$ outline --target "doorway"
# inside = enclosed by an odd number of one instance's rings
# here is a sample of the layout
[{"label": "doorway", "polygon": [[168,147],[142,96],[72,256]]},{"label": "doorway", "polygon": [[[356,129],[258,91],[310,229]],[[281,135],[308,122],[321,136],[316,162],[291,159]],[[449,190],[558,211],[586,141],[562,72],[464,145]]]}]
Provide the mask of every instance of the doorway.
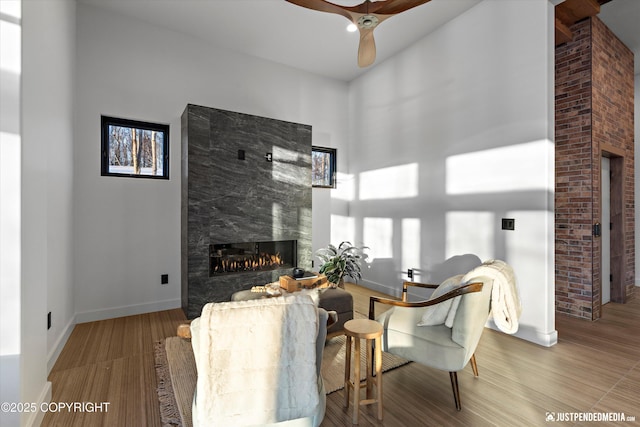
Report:
[{"label": "doorway", "polygon": [[601,157],[601,208],[601,274],[601,304],[604,305],[610,302],[612,277],[610,262],[611,257],[610,250],[611,242],[610,238],[611,234],[610,202],[610,159],[607,157]]},{"label": "doorway", "polygon": [[624,154],[612,147],[602,151],[601,164],[601,257],[601,305],[609,302],[624,303],[626,299],[625,283],[624,276],[625,228],[623,198],[624,172]]}]

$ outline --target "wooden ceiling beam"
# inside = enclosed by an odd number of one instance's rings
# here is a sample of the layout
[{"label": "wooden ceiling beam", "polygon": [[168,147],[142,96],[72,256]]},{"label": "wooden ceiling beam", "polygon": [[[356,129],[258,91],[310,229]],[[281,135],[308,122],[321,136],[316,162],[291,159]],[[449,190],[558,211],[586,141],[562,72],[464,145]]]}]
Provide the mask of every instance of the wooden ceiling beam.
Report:
[{"label": "wooden ceiling beam", "polygon": [[555,20],[555,45],[557,46],[564,43],[571,41],[573,38],[573,34],[571,30],[561,21],[557,17]]},{"label": "wooden ceiling beam", "polygon": [[573,35],[570,29],[572,25],[581,20],[589,17],[596,16],[600,11],[600,5],[612,0],[566,0],[555,7],[555,46],[565,43],[573,39]]},{"label": "wooden ceiling beam", "polygon": [[600,10],[600,6],[597,0],[565,0],[564,2],[559,4],[555,7],[556,13],[556,18],[559,18],[565,25],[569,26],[585,18],[597,15]]}]

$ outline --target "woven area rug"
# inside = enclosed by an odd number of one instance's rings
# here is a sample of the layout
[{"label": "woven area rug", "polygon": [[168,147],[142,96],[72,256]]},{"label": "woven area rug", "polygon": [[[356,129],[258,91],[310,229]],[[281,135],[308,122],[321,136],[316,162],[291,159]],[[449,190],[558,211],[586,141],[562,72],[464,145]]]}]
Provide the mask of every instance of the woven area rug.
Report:
[{"label": "woven area rug", "polygon": [[[190,341],[177,337],[171,337],[155,344],[155,352],[156,371],[158,379],[158,395],[163,426],[173,426],[192,427],[191,418],[192,401],[196,382],[196,373],[195,362]],[[339,336],[328,340],[323,353],[322,376],[327,394],[343,389],[344,385],[345,352],[346,342],[345,336]],[[382,365],[383,373],[408,363],[405,359],[383,352]],[[362,351],[362,366],[365,366],[365,352]],[[365,380],[366,370],[362,369],[361,379]]]}]

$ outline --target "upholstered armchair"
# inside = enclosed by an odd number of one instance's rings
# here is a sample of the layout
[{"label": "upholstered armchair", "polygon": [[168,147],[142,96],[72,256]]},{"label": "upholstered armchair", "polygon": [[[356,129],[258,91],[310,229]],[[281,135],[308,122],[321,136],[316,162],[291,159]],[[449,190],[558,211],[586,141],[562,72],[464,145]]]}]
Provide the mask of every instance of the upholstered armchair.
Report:
[{"label": "upholstered armchair", "polygon": [[320,371],[327,326],[336,320],[335,312],[330,313],[316,306],[309,296],[294,295],[284,297],[206,304],[200,317],[192,321],[190,331],[198,375],[192,413],[194,426],[253,426],[304,427],[318,426],[324,417],[326,402],[325,392]]},{"label": "upholstered armchair", "polygon": [[[475,376],[479,376],[474,353],[490,313],[491,295],[493,278],[479,276],[463,281],[461,275],[447,280],[440,285],[423,284],[414,282],[403,282],[403,296],[401,301],[371,296],[370,301],[369,317],[383,323],[382,350],[421,364],[449,372],[456,409],[461,410],[460,396],[457,377],[457,372],[461,370],[470,362]],[[436,289],[429,300],[416,302],[407,302],[407,291],[410,286]],[[394,306],[376,318],[374,309],[376,303]]]}]

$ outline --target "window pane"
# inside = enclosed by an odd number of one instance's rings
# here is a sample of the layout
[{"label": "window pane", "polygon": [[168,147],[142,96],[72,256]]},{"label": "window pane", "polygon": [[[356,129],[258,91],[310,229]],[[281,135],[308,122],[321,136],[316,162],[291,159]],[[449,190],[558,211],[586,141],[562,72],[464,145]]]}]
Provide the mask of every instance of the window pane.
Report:
[{"label": "window pane", "polygon": [[108,175],[132,177],[147,177],[168,179],[168,145],[169,129],[168,125],[164,125],[113,118],[103,116],[102,145],[103,155],[102,176]]},{"label": "window pane", "polygon": [[312,185],[316,187],[326,187],[335,188],[335,178],[336,150],[327,148],[313,147],[312,152]]}]

